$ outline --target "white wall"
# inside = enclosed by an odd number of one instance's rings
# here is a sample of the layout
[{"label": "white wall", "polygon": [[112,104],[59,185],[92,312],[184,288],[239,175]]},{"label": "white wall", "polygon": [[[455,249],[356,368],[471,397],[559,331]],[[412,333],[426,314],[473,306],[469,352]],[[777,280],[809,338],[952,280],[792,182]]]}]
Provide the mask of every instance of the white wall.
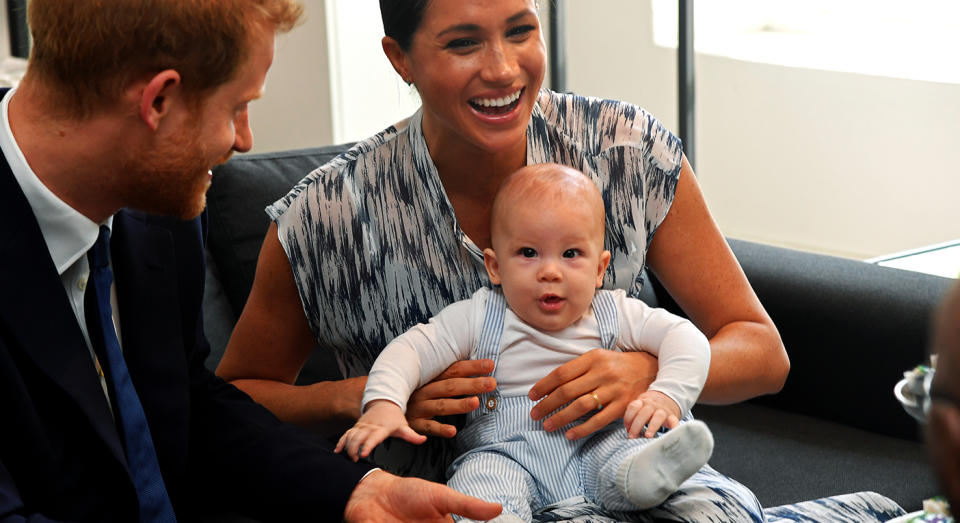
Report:
[{"label": "white wall", "polygon": [[291,32],[278,37],[273,65],[268,74],[264,96],[250,105],[251,124],[254,136],[253,153],[325,145],[333,142],[333,129],[331,119],[330,71],[328,63],[328,42],[324,0],[302,0],[305,8],[305,21]]},{"label": "white wall", "polygon": [[415,89],[406,85],[395,72],[382,50],[383,25],[379,16],[379,0],[328,0],[327,5],[330,58],[333,136],[334,142],[340,143],[364,139],[409,116],[419,107],[420,103]]},{"label": "white wall", "polygon": [[[960,238],[960,146],[960,85],[925,82],[774,66],[697,54],[697,134],[696,169],[714,215],[727,235],[779,245],[862,258]],[[676,52],[652,45],[649,0],[608,0],[587,2],[567,1],[568,85],[574,92],[626,100],[642,105],[676,130]]]}]

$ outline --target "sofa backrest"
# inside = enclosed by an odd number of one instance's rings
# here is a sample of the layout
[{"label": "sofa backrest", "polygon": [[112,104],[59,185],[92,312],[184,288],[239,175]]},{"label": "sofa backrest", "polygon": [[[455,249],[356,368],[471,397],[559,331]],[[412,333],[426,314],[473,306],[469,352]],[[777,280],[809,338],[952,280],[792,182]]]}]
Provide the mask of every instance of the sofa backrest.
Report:
[{"label": "sofa backrest", "polygon": [[241,312],[252,285],[259,251],[270,221],[263,209],[284,195],[298,182],[316,168],[326,163],[348,149],[352,144],[338,145],[288,151],[238,156],[213,169],[213,181],[207,195],[207,205],[209,213],[208,248],[216,264],[223,287],[235,316]]},{"label": "sofa backrest", "polygon": [[756,402],[906,439],[917,439],[918,425],[895,399],[893,388],[906,371],[927,360],[931,316],[936,306],[954,280],[946,278],[880,266],[860,261],[729,239],[731,246],[759,298],[777,326],[791,360],[791,370],[783,391],[777,395],[759,398]]}]

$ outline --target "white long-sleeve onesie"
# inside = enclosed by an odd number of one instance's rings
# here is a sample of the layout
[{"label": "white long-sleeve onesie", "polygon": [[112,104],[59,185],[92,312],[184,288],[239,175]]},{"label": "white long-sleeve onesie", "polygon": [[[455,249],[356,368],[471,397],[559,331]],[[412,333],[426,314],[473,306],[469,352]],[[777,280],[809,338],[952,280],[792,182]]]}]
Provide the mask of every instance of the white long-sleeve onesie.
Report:
[{"label": "white long-sleeve onesie", "polygon": [[[455,361],[471,358],[478,341],[490,290],[482,287],[469,299],[450,304],[426,324],[418,324],[393,340],[378,357],[369,374],[363,399],[363,407],[373,400],[388,399],[406,410],[407,400],[414,390],[434,379]],[[658,357],[658,373],[650,388],[666,394],[678,404],[685,415],[696,401],[706,380],[710,358],[710,347],[707,339],[691,322],[664,310],[650,307],[640,300],[627,297],[623,290],[599,291],[611,293],[617,307],[620,331],[615,346],[624,351],[647,351]],[[543,332],[523,322],[508,307],[505,313],[499,358],[494,374],[502,396],[525,396],[533,385],[558,366],[601,345],[598,323],[592,307],[574,324],[558,332]]]}]

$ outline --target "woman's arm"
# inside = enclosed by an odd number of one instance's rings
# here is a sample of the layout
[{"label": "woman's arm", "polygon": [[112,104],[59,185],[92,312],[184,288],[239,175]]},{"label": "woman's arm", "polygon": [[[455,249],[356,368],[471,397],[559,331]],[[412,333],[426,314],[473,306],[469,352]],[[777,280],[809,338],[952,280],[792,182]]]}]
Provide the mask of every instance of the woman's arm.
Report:
[{"label": "woman's arm", "polygon": [[711,363],[706,385],[700,397],[701,403],[733,403],[764,394],[777,393],[784,385],[790,366],[788,356],[775,326],[758,299],[710,213],[691,167],[684,156],[675,197],[668,214],[657,231],[648,249],[647,265],[686,314],[709,338],[711,346]]},{"label": "woman's arm", "polygon": [[[327,435],[338,435],[351,426],[359,417],[366,376],[297,386],[293,383],[316,344],[314,335],[308,325],[288,259],[279,241],[276,224],[271,224],[260,252],[253,287],[216,372],[265,406],[282,420],[315,429]],[[473,378],[492,372],[493,362],[488,359],[456,362],[433,382],[417,390],[409,401],[407,414],[411,427],[423,434],[451,437],[455,432],[454,427],[434,421],[433,417],[468,412],[480,405],[475,395],[492,390],[496,383],[490,378]]]},{"label": "woman's arm", "polygon": [[260,252],[253,286],[216,373],[242,390],[269,409],[282,420],[317,429],[326,434],[339,434],[360,416],[360,403],[366,377],[319,383],[294,387],[293,383],[316,344],[314,336],[307,322],[288,259],[278,239],[276,223],[269,228]]}]

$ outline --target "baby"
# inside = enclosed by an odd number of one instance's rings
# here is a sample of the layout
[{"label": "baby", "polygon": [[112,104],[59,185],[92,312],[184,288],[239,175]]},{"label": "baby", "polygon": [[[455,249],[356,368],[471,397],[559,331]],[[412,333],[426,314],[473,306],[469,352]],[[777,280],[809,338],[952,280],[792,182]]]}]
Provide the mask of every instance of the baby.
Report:
[{"label": "baby", "polygon": [[[557,164],[540,164],[521,168],[506,179],[494,200],[491,222],[492,248],[484,250],[484,264],[495,289],[480,288],[471,298],[446,307],[427,324],[415,326],[391,342],[379,356],[369,374],[363,400],[363,416],[340,439],[335,451],[345,451],[354,459],[365,457],[389,435],[419,444],[427,439],[410,428],[404,414],[409,395],[459,359],[486,358],[494,359],[497,390],[481,397],[481,406],[470,414],[456,441],[463,454],[451,465],[448,485],[467,494],[503,503],[504,512],[497,521],[529,521],[534,513],[547,506],[579,498],[611,511],[634,511],[658,506],[707,463],[713,448],[713,437],[702,421],[682,421],[698,397],[707,376],[711,349],[705,336],[687,320],[627,297],[623,290],[600,290],[611,252],[604,250],[604,204],[596,185],[581,172]],[[599,346],[608,350],[647,351],[658,357],[659,369],[653,384],[628,405],[622,427],[618,421],[584,439],[566,440],[563,430],[548,432],[528,414],[535,403],[527,396],[532,385],[557,366]],[[592,393],[598,409],[602,408],[602,398]]]}]

